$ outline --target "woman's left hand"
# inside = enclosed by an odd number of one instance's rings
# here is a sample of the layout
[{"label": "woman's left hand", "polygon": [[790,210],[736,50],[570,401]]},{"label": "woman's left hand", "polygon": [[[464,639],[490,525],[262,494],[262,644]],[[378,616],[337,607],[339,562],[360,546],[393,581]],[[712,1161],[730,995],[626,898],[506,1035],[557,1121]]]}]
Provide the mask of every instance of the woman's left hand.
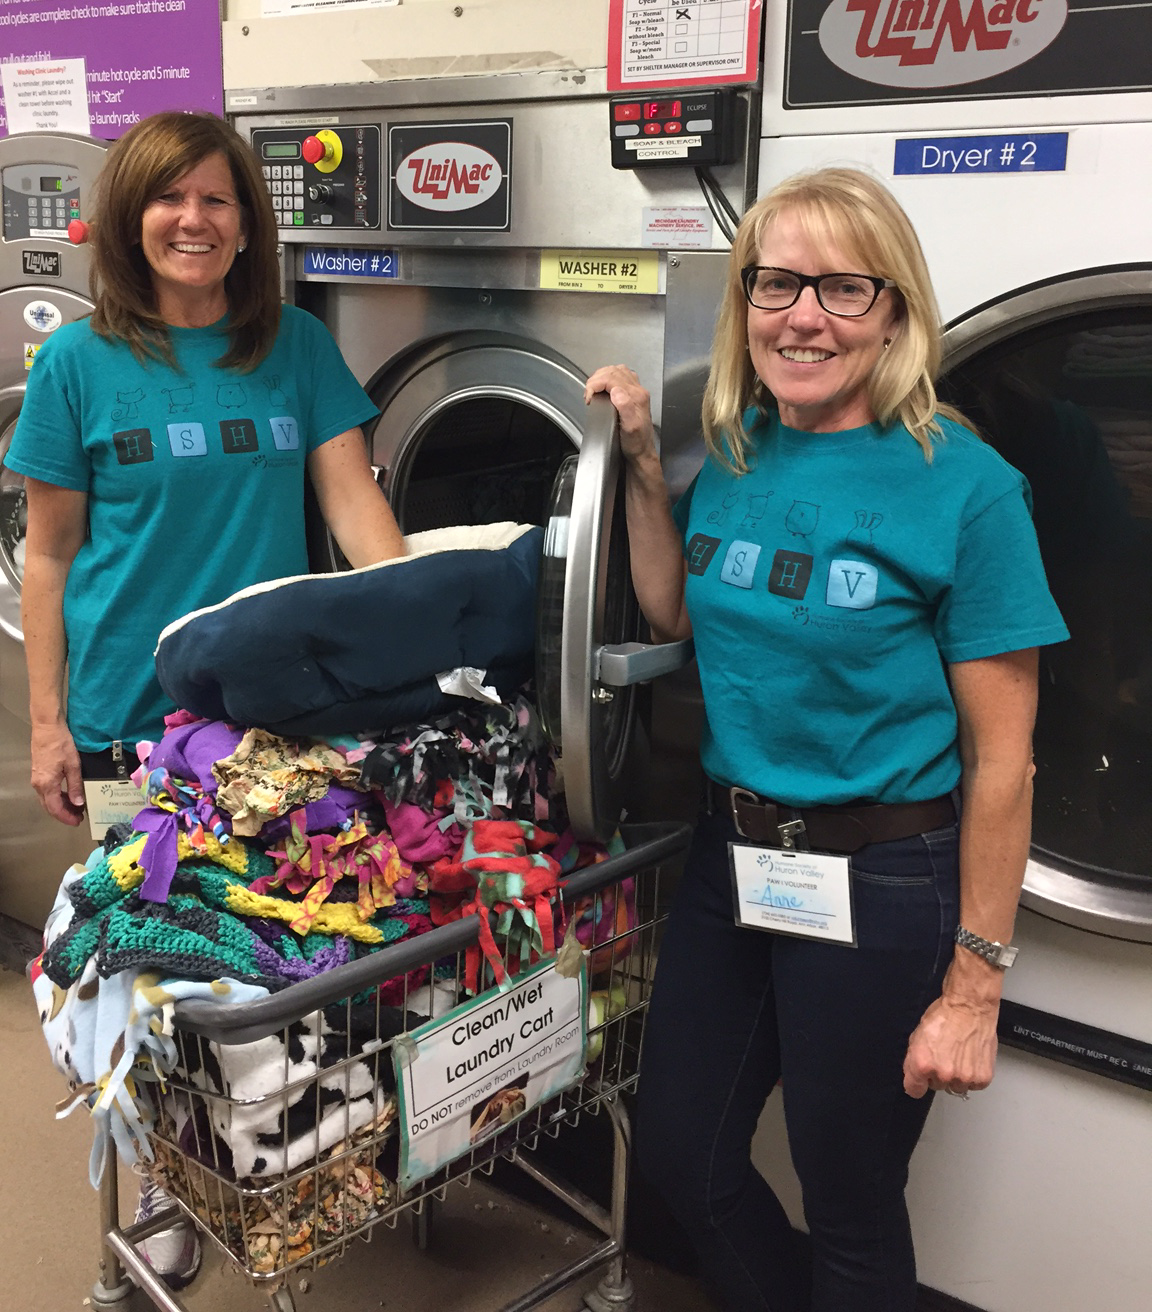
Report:
[{"label": "woman's left hand", "polygon": [[997,1050],[998,999],[957,997],[946,990],[930,1005],[910,1038],[904,1064],[904,1089],[911,1097],[920,1098],[930,1089],[966,1096],[969,1091],[985,1089],[992,1081]]}]

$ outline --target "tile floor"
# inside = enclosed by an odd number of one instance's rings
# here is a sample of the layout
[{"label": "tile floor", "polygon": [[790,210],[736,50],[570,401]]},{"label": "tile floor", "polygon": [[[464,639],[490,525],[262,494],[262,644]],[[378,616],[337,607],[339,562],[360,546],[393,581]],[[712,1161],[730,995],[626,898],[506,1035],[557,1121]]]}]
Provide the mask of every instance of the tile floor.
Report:
[{"label": "tile floor", "polygon": [[[0,1312],[82,1312],[97,1272],[97,1200],[86,1179],[91,1133],[83,1109],[61,1122],[54,1119],[54,1105],[66,1088],[47,1057],[28,985],[21,975],[0,969],[0,1120],[4,1158],[0,1163],[0,1250],[14,1262],[0,1281]],[[300,1312],[497,1312],[507,1300],[523,1294],[589,1242],[584,1232],[479,1182],[470,1189],[453,1190],[439,1210],[429,1250],[418,1251],[405,1221],[394,1232],[378,1226],[372,1243],[356,1244],[340,1262],[306,1277],[307,1292],[299,1291],[300,1276],[292,1282]],[[267,1312],[267,1298],[210,1252],[199,1280],[184,1296],[189,1312]],[[629,1267],[637,1291],[636,1312],[711,1312],[713,1305],[694,1282],[636,1258]],[[576,1312],[583,1307],[582,1291],[571,1290],[548,1301],[545,1312]],[[137,1293],[122,1312],[152,1312],[152,1305]],[[135,1183],[130,1176],[122,1183],[126,1201]],[[581,1289],[595,1287],[594,1276]]]}]

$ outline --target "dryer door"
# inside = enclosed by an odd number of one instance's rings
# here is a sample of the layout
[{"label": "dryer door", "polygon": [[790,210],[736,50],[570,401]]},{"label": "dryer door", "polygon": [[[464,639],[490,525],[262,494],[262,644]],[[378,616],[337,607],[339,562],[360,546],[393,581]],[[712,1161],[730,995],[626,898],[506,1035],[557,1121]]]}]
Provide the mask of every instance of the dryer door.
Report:
[{"label": "dryer door", "polygon": [[542,717],[559,757],[570,818],[578,838],[609,837],[620,820],[626,786],[638,776],[643,749],[637,683],[690,660],[691,644],[649,650],[638,643],[640,620],[630,583],[614,410],[605,397],[583,403],[584,375],[539,344],[508,336],[474,332],[430,342],[382,376],[370,391],[382,414],[372,434],[373,458],[405,533],[450,525],[513,520],[547,526],[537,633],[537,684]]},{"label": "dryer door", "polygon": [[1032,852],[1022,896],[1023,904],[1062,922],[1116,937],[1152,943],[1152,267],[1090,273],[1028,289],[975,312],[945,334],[946,377],[940,392],[976,421],[984,435],[1031,482],[1036,529],[1050,585],[1071,633],[1071,641],[1042,650],[1040,696],[1035,738],[1036,778]]}]

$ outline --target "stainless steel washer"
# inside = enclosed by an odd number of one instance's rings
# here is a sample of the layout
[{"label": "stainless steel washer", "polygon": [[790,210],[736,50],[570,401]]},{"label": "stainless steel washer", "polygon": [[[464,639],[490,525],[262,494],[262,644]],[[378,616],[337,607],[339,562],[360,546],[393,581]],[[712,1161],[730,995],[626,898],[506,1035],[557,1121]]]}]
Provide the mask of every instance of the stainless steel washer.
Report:
[{"label": "stainless steel washer", "polygon": [[88,294],[89,256],[86,247],[68,241],[68,223],[87,220],[90,190],[105,158],[106,143],[70,134],[26,133],[0,139],[0,185],[4,202],[0,245],[0,913],[35,926],[43,924],[63,871],[92,848],[87,828],[71,829],[47,817],[29,786],[28,684],[19,616],[25,521],[23,479],[5,467],[4,461],[21,408],[28,374],[41,344],[61,325],[82,318],[93,310]]}]

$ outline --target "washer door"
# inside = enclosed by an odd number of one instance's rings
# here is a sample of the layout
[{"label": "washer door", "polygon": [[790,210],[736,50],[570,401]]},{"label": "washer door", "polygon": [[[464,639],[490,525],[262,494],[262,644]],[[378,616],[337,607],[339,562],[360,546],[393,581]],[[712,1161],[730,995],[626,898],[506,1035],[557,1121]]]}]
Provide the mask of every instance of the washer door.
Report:
[{"label": "washer door", "polygon": [[547,526],[537,624],[537,689],[542,718],[559,758],[571,824],[578,838],[608,838],[618,823],[645,748],[639,713],[642,699],[637,684],[687,662],[691,643],[650,647],[638,642],[641,622],[630,581],[615,411],[604,396],[584,405],[584,378],[570,363],[520,339],[471,332],[428,345],[371,389],[382,413],[372,434],[373,457],[405,533],[449,525],[513,520]]},{"label": "washer door", "polygon": [[1022,895],[1023,905],[1064,923],[1115,937],[1152,943],[1152,267],[1089,273],[1031,288],[983,308],[948,330],[942,396],[958,405],[1032,485],[1035,524],[1050,586],[1071,632],[1070,642],[1043,649],[1035,748],[1036,765],[1033,846]]}]

